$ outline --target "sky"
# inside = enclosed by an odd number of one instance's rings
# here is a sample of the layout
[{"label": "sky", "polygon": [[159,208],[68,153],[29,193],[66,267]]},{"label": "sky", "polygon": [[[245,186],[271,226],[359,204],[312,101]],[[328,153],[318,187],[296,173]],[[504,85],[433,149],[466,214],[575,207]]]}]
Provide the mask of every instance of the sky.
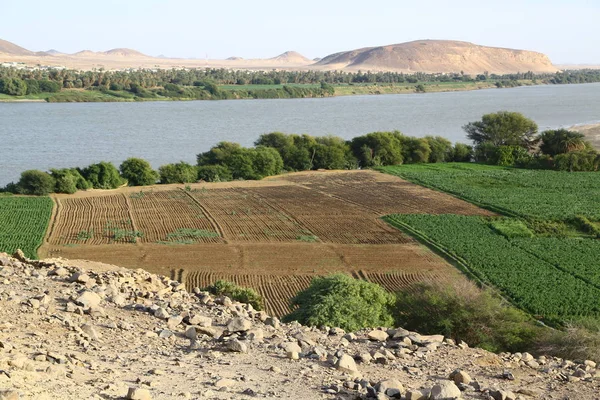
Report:
[{"label": "sky", "polygon": [[310,58],[323,57],[332,53],[364,47],[378,46],[422,39],[442,39],[467,41],[482,45],[533,50],[547,54],[555,64],[600,64],[600,0],[464,0],[460,1],[430,0],[411,1],[305,0],[300,1],[264,0],[203,1],[199,0],[113,0],[90,1],[57,0],[0,0],[0,38],[34,51],[54,49],[68,53],[84,50],[103,51],[119,47],[132,48],[152,56],[164,55],[169,57],[222,59],[232,56],[248,58],[269,58],[292,49]]}]

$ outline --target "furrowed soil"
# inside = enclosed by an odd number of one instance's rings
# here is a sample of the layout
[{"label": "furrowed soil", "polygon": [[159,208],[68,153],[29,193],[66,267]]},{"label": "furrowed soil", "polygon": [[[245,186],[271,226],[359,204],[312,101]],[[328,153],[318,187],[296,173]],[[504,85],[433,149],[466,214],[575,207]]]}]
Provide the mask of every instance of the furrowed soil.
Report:
[{"label": "furrowed soil", "polygon": [[142,268],[184,282],[189,288],[206,286],[218,279],[225,279],[255,289],[265,297],[267,312],[279,316],[289,311],[289,299],[308,286],[312,277],[337,272],[378,283],[392,291],[419,283],[464,279],[456,269],[409,237],[384,223],[379,217],[389,214],[437,214],[488,215],[492,213],[450,196],[413,184],[396,177],[372,171],[314,171],[283,175],[259,181],[181,185],[164,185],[140,188],[126,188],[110,191],[91,191],[68,195],[54,195],[55,209],[45,242],[39,252],[41,257],[59,257],[96,261],[132,268]]}]

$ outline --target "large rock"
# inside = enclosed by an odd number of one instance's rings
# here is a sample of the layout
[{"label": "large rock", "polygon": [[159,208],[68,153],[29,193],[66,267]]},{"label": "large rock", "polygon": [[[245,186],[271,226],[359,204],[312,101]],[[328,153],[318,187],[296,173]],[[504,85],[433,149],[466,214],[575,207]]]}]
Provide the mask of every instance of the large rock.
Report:
[{"label": "large rock", "polygon": [[131,400],[152,400],[152,397],[150,393],[147,389],[145,389],[130,387],[127,394],[126,399]]},{"label": "large rock", "polygon": [[457,385],[461,383],[467,385],[472,381],[470,375],[466,372],[459,369],[457,369],[450,374],[449,379],[453,381]]},{"label": "large rock", "polygon": [[96,307],[98,307],[102,299],[99,295],[91,291],[85,291],[76,299],[76,303],[81,306],[85,308]]},{"label": "large rock", "polygon": [[244,332],[249,330],[253,327],[251,321],[241,317],[235,317],[230,320],[227,324],[227,330],[231,333],[240,332]]},{"label": "large rock", "polygon": [[346,354],[343,354],[339,359],[336,365],[336,368],[341,371],[344,372],[352,374],[359,372],[355,362],[355,361],[352,357]]},{"label": "large rock", "polygon": [[9,390],[0,390],[0,400],[19,400],[19,394],[17,391]]},{"label": "large rock", "polygon": [[413,391],[408,391],[406,394],[406,400],[428,400],[429,398],[429,392],[424,390],[411,390]]},{"label": "large rock", "polygon": [[453,382],[449,381],[442,381],[437,384],[431,389],[430,400],[453,400],[461,398],[461,392],[457,386]]},{"label": "large rock", "polygon": [[377,392],[382,393],[391,398],[401,398],[403,391],[404,393],[404,388],[402,384],[398,380],[394,379],[389,379],[380,382],[377,386]]},{"label": "large rock", "polygon": [[248,348],[246,344],[241,342],[236,339],[235,339],[228,342],[227,347],[228,350],[233,352],[246,353],[248,352]]},{"label": "large rock", "polygon": [[368,338],[373,341],[378,341],[383,342],[387,340],[389,336],[386,332],[379,330],[374,330],[368,333]]}]

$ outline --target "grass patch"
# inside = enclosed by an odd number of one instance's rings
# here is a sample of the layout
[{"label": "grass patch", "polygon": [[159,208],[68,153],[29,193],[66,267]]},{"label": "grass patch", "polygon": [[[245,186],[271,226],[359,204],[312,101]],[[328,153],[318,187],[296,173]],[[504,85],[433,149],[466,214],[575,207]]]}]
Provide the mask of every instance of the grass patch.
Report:
[{"label": "grass patch", "polygon": [[490,222],[490,226],[498,233],[510,239],[513,238],[532,238],[534,234],[527,226],[524,222],[518,219],[504,218],[499,219],[495,219]]},{"label": "grass patch", "polygon": [[298,241],[312,243],[316,242],[320,239],[317,236],[313,235],[300,235],[295,239]]},{"label": "grass patch", "polygon": [[201,239],[206,238],[216,238],[221,236],[216,232],[206,230],[191,228],[180,228],[173,232],[167,234],[165,240],[156,243],[163,244],[193,244],[198,243]]}]

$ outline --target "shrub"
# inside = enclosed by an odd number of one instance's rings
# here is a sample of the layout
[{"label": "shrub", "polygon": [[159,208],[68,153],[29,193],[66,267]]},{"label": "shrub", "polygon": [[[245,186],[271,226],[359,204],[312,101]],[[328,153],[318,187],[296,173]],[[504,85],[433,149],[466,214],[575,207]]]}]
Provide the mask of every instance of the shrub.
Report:
[{"label": "shrub", "polygon": [[152,169],[151,165],[145,160],[138,158],[129,158],[120,165],[120,172],[122,177],[128,181],[129,186],[143,186],[155,184],[158,178],[158,173]]},{"label": "shrub", "polygon": [[570,321],[563,330],[548,330],[539,336],[535,344],[535,352],[556,357],[579,361],[592,360],[600,363],[600,327],[597,319]]},{"label": "shrub", "polygon": [[282,158],[277,150],[270,147],[258,146],[254,149],[252,149],[253,163],[253,167],[255,179],[260,179],[264,177],[280,174],[283,169],[283,162]]},{"label": "shrub", "polygon": [[61,193],[72,194],[79,190],[87,190],[93,186],[87,181],[82,176],[77,169],[72,168],[72,169],[67,168],[65,169],[52,169],[51,172],[52,177],[54,178],[56,182],[54,191],[57,193]]},{"label": "shrub", "polygon": [[336,169],[347,169],[348,164],[352,162],[353,156],[351,155],[350,148],[344,140],[338,137],[329,136],[315,138],[316,142],[316,145],[313,149],[313,163],[312,167],[315,169],[327,169],[331,170]]},{"label": "shrub", "polygon": [[600,163],[600,156],[594,151],[574,151],[569,153],[559,154],[554,158],[555,168],[561,171],[577,172],[590,171],[597,171]]},{"label": "shrub", "polygon": [[530,149],[534,146],[537,141],[536,135],[539,128],[535,122],[516,112],[501,111],[497,113],[487,114],[483,116],[481,121],[472,122],[462,127],[467,133],[467,137],[473,141],[478,146],[484,143],[491,143],[496,146],[519,146]]},{"label": "shrub", "polygon": [[40,80],[38,81],[39,87],[41,92],[45,92],[54,93],[59,92],[63,86],[59,83],[54,81],[46,80]]},{"label": "shrub", "polygon": [[426,136],[424,139],[426,140],[431,150],[429,157],[428,162],[432,163],[453,161],[454,150],[450,141],[442,137],[438,136],[433,137],[431,136]]},{"label": "shrub", "polygon": [[402,136],[401,140],[402,144],[402,151],[403,155],[404,163],[426,163],[429,158],[431,153],[431,149],[427,140],[422,138],[418,138]]},{"label": "shrub", "polygon": [[517,219],[509,218],[501,218],[491,221],[490,225],[495,231],[508,238],[532,238],[534,235],[532,231],[527,227],[523,221]]},{"label": "shrub", "polygon": [[374,132],[366,135],[353,138],[350,145],[353,153],[358,161],[359,165],[366,168],[376,166],[398,165],[403,163],[402,144],[400,138],[400,132],[396,135],[391,132]]},{"label": "shrub", "polygon": [[198,169],[197,167],[182,161],[178,163],[173,164],[169,164],[159,167],[159,171],[160,183],[164,184],[181,183],[192,183],[197,181],[198,177]]},{"label": "shrub", "polygon": [[78,172],[96,189],[113,189],[119,187],[124,183],[116,167],[111,162],[101,162],[96,164],[93,164],[83,169],[78,169]]},{"label": "shrub", "polygon": [[540,150],[545,154],[553,157],[557,155],[574,151],[581,151],[586,149],[587,145],[584,134],[577,132],[564,129],[559,129],[557,130],[549,130],[545,131],[540,134]]},{"label": "shrub", "polygon": [[489,290],[481,290],[468,282],[444,287],[421,284],[397,295],[397,304],[396,321],[398,325],[410,330],[415,330],[425,334],[440,334],[458,341],[462,340],[471,345],[495,352],[508,351],[514,352],[528,350],[534,341],[540,329],[525,313],[509,305],[502,299]]},{"label": "shrub", "polygon": [[198,167],[197,178],[198,180],[202,180],[208,182],[224,182],[231,181],[233,178],[231,171],[227,167],[223,165],[206,165]]},{"label": "shrub", "polygon": [[0,81],[0,92],[8,95],[17,96],[23,96],[27,94],[27,86],[26,82],[20,79],[16,78],[2,78]]},{"label": "shrub", "polygon": [[22,172],[21,177],[17,185],[19,193],[23,194],[43,196],[53,192],[55,187],[55,180],[51,175],[45,172],[37,170],[29,170]]},{"label": "shrub", "polygon": [[392,326],[393,322],[391,311],[394,301],[393,296],[378,285],[368,282],[354,279],[344,274],[336,274],[325,277],[318,277],[313,279],[309,288],[297,294],[292,300],[292,305],[297,307],[295,311],[283,318],[287,321],[296,320],[303,324],[313,326],[332,326],[339,327],[348,331],[355,331],[363,328],[385,326]]},{"label": "shrub", "polygon": [[241,287],[231,282],[224,280],[217,280],[214,284],[203,289],[203,290],[219,296],[225,296],[229,297],[233,300],[243,303],[250,304],[254,309],[259,311],[264,308],[264,303],[263,299],[254,289]]},{"label": "shrub", "polygon": [[452,161],[457,162],[468,162],[472,161],[473,157],[473,148],[465,144],[460,143],[456,143],[453,149]]},{"label": "shrub", "polygon": [[25,81],[27,85],[27,89],[26,93],[27,95],[34,94],[38,94],[41,92],[39,83],[37,80],[33,79],[28,79]]}]

